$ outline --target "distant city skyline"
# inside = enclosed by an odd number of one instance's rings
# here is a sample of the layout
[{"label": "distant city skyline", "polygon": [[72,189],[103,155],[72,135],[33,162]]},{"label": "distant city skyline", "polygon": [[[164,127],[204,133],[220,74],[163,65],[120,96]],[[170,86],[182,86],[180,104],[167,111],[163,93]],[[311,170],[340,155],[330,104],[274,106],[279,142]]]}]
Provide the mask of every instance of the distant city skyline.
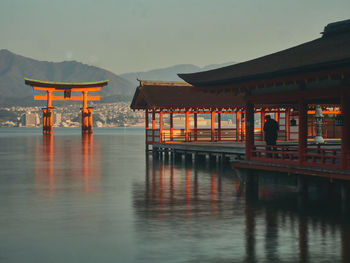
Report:
[{"label": "distant city skyline", "polygon": [[56,61],[74,60],[103,68],[118,74],[156,69],[181,64],[193,64],[201,67],[210,64],[217,64],[233,61],[240,62],[281,50],[318,38],[326,24],[350,18],[350,0],[315,0],[301,1],[269,0],[265,1],[257,0],[246,1],[228,0],[179,0],[175,1],[161,0],[103,0],[99,1],[87,0],[64,0],[58,1],[36,0],[2,0],[0,12],[0,32],[1,36],[0,49],[7,49],[18,54],[40,60]]}]

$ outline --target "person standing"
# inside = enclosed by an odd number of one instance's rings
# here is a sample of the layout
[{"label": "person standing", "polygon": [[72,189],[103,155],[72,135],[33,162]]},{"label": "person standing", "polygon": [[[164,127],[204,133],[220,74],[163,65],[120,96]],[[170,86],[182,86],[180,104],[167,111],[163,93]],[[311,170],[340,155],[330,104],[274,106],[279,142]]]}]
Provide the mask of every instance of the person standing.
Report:
[{"label": "person standing", "polygon": [[270,115],[266,115],[265,118],[265,122],[263,130],[264,130],[265,136],[266,145],[276,145],[276,142],[278,135],[279,126],[278,122],[273,119],[272,120]]}]

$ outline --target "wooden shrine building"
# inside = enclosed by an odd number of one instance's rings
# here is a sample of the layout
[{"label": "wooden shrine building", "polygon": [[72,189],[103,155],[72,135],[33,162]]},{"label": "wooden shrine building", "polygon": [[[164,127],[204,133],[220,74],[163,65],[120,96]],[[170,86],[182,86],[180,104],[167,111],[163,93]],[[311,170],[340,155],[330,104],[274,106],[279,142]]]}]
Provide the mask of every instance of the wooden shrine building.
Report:
[{"label": "wooden shrine building", "polygon": [[[137,88],[131,105],[132,109],[146,111],[146,144],[151,145],[156,142],[173,143],[177,141],[187,142],[206,141],[217,142],[221,141],[244,142],[246,159],[233,162],[234,167],[272,170],[310,174],[335,178],[350,179],[350,20],[328,24],[325,28],[322,37],[288,49],[248,61],[213,70],[189,74],[178,74],[186,83],[159,82],[141,81]],[[266,113],[279,122],[280,128],[277,146],[269,147],[264,144],[264,136],[262,129]],[[324,117],[323,135],[325,144],[314,143],[315,127],[314,109],[320,106]],[[209,114],[211,122],[210,128],[200,129],[197,125],[197,114]],[[231,114],[235,120],[231,129],[221,128],[221,114]],[[185,121],[185,128],[178,130],[173,127],[173,114],[183,114]],[[164,115],[168,115],[166,129],[164,125]]]},{"label": "wooden shrine building", "polygon": [[[93,129],[92,116],[92,112],[93,108],[87,106],[88,100],[92,101],[96,101],[100,100],[100,96],[89,96],[87,92],[95,92],[100,91],[102,87],[107,85],[109,81],[90,82],[76,83],[54,82],[35,80],[25,78],[25,84],[31,86],[34,91],[43,91],[47,93],[44,95],[34,95],[34,100],[47,100],[47,107],[43,108],[43,134],[52,134],[53,122],[53,112],[52,101],[56,100],[73,101],[83,101],[83,106],[81,109],[82,119],[81,117],[82,125],[82,134],[91,134]],[[72,96],[72,92],[80,92],[83,94],[79,96]],[[54,93],[63,92],[63,96],[61,95],[59,96]]]}]

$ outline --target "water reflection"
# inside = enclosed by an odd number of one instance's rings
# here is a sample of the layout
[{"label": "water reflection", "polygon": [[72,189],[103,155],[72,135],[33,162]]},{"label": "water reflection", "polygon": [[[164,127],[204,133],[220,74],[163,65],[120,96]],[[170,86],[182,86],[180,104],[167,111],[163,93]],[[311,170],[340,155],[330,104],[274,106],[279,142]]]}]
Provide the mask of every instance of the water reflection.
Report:
[{"label": "water reflection", "polygon": [[[316,262],[332,260],[346,262],[350,262],[350,229],[348,200],[342,199],[339,193],[340,184],[323,181],[310,181],[305,192],[299,194],[295,177],[276,177],[276,175],[250,175],[250,180],[242,181],[243,175],[238,176],[232,171],[209,167],[205,164],[186,164],[169,160],[161,160],[146,155],[146,188],[136,184],[133,191],[136,214],[141,223],[136,225],[142,241],[142,234],[146,232],[145,241],[165,235],[178,240],[190,240],[189,248],[180,247],[184,250],[182,254],[185,258],[190,257],[190,250],[199,250],[202,257],[193,259],[210,262],[217,260],[221,261],[254,262]],[[140,195],[140,189],[145,189],[144,193]],[[152,173],[152,181],[148,178]],[[146,251],[148,244],[144,244]]]},{"label": "water reflection", "polygon": [[94,141],[91,134],[82,135],[79,145],[79,140],[74,139],[70,140],[64,137],[55,137],[52,135],[43,135],[42,141],[36,140],[34,152],[34,179],[37,193],[47,194],[49,196],[53,196],[61,184],[64,185],[68,179],[72,186],[76,183],[78,183],[82,186],[81,190],[86,193],[99,191],[98,184],[96,184],[100,181],[101,167],[101,154],[99,141]]}]

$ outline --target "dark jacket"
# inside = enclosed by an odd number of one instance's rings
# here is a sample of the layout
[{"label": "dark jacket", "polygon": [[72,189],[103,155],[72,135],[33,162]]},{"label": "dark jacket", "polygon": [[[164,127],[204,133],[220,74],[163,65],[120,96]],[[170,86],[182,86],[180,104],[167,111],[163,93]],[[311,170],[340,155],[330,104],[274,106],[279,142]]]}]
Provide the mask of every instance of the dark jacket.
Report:
[{"label": "dark jacket", "polygon": [[263,128],[265,133],[265,140],[267,143],[268,144],[275,144],[277,139],[279,127],[278,122],[272,119],[268,119],[265,123]]}]

